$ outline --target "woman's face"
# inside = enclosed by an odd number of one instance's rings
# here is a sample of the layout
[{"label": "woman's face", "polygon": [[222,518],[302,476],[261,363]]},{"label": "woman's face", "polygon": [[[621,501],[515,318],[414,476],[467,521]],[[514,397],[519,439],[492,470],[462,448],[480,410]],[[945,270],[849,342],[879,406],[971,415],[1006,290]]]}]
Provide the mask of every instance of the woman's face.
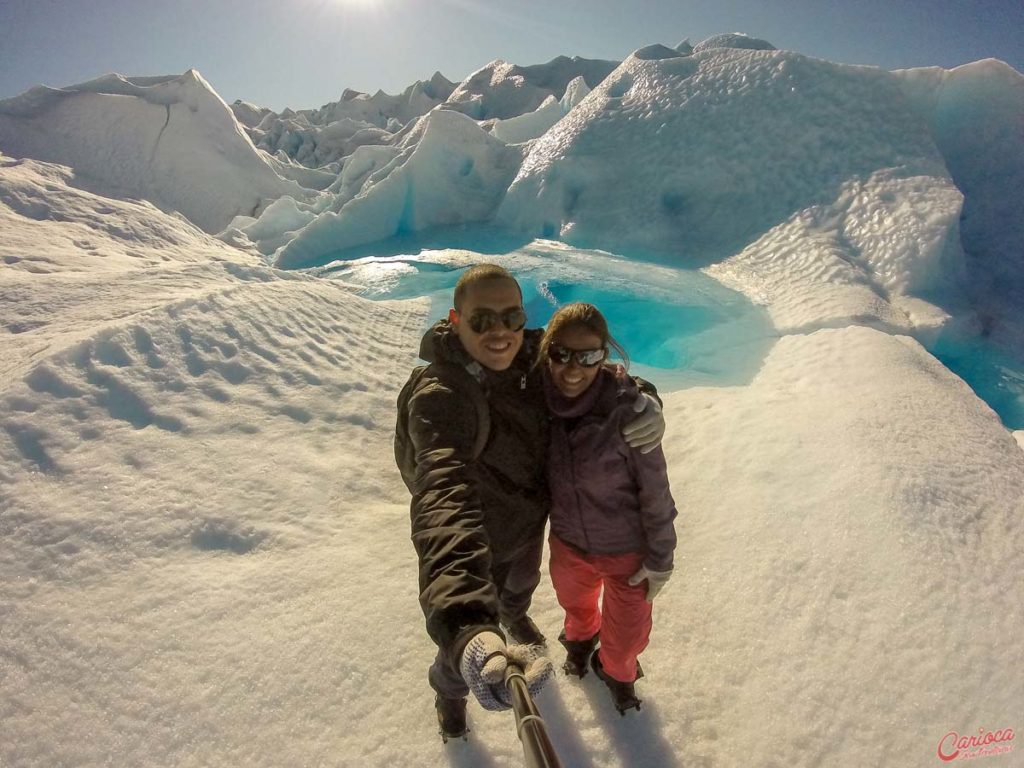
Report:
[{"label": "woman's face", "polygon": [[[548,362],[549,370],[554,384],[561,394],[569,398],[575,398],[587,390],[595,380],[600,369],[600,364],[587,367],[580,365],[573,354],[568,363],[562,363],[549,357]],[[556,333],[552,340],[552,348],[557,347],[573,351],[594,350],[603,348],[601,338],[585,327],[577,325],[567,327]]]}]

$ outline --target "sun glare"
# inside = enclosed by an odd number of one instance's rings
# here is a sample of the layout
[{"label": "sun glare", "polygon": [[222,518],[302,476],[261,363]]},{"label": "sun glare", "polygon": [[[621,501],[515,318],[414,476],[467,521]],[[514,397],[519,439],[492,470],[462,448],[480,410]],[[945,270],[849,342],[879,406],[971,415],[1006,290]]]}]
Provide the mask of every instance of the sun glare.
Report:
[{"label": "sun glare", "polygon": [[348,13],[360,15],[375,15],[385,12],[389,4],[390,6],[390,0],[319,0],[324,8],[331,7],[339,10],[343,13]]}]

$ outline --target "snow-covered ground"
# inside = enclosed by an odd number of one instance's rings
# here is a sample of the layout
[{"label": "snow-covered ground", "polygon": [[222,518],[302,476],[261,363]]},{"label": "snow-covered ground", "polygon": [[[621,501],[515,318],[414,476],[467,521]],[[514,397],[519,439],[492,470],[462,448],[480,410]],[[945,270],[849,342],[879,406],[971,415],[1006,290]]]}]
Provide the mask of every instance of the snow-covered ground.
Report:
[{"label": "snow-covered ground", "polygon": [[[677,574],[657,603],[639,713],[620,719],[599,680],[559,677],[537,700],[565,766],[938,766],[940,739],[1024,727],[1024,451],[1024,432],[1015,432],[928,348],[978,335],[1020,360],[1020,178],[1024,78],[997,62],[901,73],[835,65],[727,37],[695,47],[641,49],[587,94],[584,83],[547,101],[553,81],[568,90],[581,62],[557,59],[548,70],[494,65],[455,88],[458,109],[408,115],[393,144],[359,147],[336,168],[304,169],[260,152],[202,77],[112,79],[0,101],[0,766],[161,765],[522,766],[511,716],[470,707],[470,741],[441,745],[424,671],[432,656],[418,608],[406,493],[392,461],[393,404],[427,326],[463,263],[496,259],[523,276],[537,323],[547,302],[596,296],[636,351],[637,369],[663,387],[668,430],[664,445],[680,514]],[[330,249],[403,234],[496,217],[520,231],[506,246],[359,259],[304,273],[274,267],[333,259]],[[557,635],[561,615],[545,577],[533,612],[549,638]],[[967,104],[985,106],[991,141],[979,147],[962,117]],[[518,78],[530,86],[523,105],[503,100]],[[1019,749],[983,760],[986,765],[1018,765]]]}]

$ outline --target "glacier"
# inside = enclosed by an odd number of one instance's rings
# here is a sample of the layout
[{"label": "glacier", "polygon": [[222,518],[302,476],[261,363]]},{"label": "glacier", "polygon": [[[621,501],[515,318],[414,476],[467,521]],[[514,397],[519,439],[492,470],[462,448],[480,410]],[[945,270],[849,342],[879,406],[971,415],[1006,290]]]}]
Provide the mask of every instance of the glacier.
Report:
[{"label": "glacier", "polygon": [[[40,87],[0,103],[0,669],[0,765],[515,765],[521,752],[510,718],[470,709],[470,742],[441,745],[423,672],[432,654],[420,625],[406,494],[390,455],[396,395],[415,359],[421,331],[445,311],[461,268],[486,259],[509,266],[521,279],[531,324],[542,325],[558,303],[592,299],[606,312],[639,372],[660,386],[668,425],[664,446],[680,511],[678,576],[659,599],[640,716],[621,719],[592,680],[557,679],[537,700],[565,765],[930,765],[946,735],[1023,728],[1024,515],[1024,76],[997,60],[893,72],[814,59],[735,32],[690,45],[647,45],[619,63],[566,57],[527,67],[496,60],[456,84],[437,74],[397,95],[344,92],[337,103],[279,114],[244,101],[228,106],[198,72],[152,77],[107,76],[61,89]],[[545,574],[533,610],[543,632],[554,638],[562,617]]]},{"label": "glacier", "polygon": [[286,194],[304,201],[313,195],[299,184],[282,178],[256,151],[225,104],[195,70],[190,70],[180,77],[130,79],[112,75],[60,90],[40,86],[16,98],[0,101],[0,145],[6,154],[70,166],[108,196],[142,198],[167,211],[179,212],[206,232],[218,233],[238,214],[256,215],[269,202]]}]

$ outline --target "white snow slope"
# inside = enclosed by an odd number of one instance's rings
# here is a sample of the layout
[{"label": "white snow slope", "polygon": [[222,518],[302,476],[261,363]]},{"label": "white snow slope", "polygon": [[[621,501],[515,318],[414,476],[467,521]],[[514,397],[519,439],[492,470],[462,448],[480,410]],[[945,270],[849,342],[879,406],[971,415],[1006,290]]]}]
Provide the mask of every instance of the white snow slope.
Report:
[{"label": "white snow slope", "polygon": [[237,214],[256,215],[271,201],[286,194],[304,200],[314,193],[278,176],[251,143],[224,102],[194,69],[179,77],[126,79],[115,74],[65,89],[35,88],[18,97],[0,101],[0,152],[68,165],[92,181],[95,189],[110,196],[144,198],[166,211],[177,211],[208,233],[220,232]]},{"label": "white snow slope", "polygon": [[[95,186],[92,173],[0,145],[0,765],[523,766],[511,716],[470,706],[470,741],[440,744],[425,672],[432,656],[417,603],[415,558],[408,536],[408,496],[392,463],[394,402],[429,318],[427,299],[368,301],[344,281],[270,268],[260,257],[210,237],[183,217]],[[680,510],[677,572],[656,604],[653,642],[644,655],[643,710],[621,719],[598,680],[559,677],[537,699],[565,766],[935,766],[966,736],[1002,735],[988,750],[966,746],[954,756],[994,766],[1018,765],[1024,691],[1024,451],[990,408],[914,339],[973,323],[957,282],[979,268],[958,248],[958,192],[932,143],[922,96],[941,76],[902,76],[915,105],[882,127],[860,97],[901,102],[884,72],[813,61],[784,52],[701,47],[692,61],[642,50],[536,142],[510,195],[527,221],[550,211],[519,191],[539,180],[558,186],[563,171],[588,182],[574,210],[587,239],[641,237],[665,251],[685,242],[637,209],[634,194],[655,195],[701,153],[687,145],[648,164],[636,142],[645,135],[659,154],[657,125],[688,124],[708,155],[723,158],[735,134],[696,129],[743,98],[806,137],[819,107],[796,116],[756,98],[752,84],[790,70],[789,87],[812,91],[838,115],[820,128],[820,144],[779,149],[770,167],[785,183],[768,190],[752,157],[743,209],[765,229],[738,245],[706,223],[696,247],[709,274],[766,308],[780,336],[751,379],[664,392],[670,477]],[[446,215],[446,197],[481,217],[516,175],[496,159],[514,151],[458,113],[432,112],[397,155],[362,154],[381,201],[403,195],[411,226]],[[425,295],[444,267],[485,259],[536,269],[548,251],[612,291],[624,260],[547,245],[504,253],[439,252],[421,257]],[[380,238],[393,209],[356,194],[335,216]],[[278,197],[272,221],[301,230],[316,226],[318,202]],[[561,612],[545,577],[532,610],[548,638],[558,636]],[[651,102],[612,119],[615,78],[626,73]],[[845,155],[829,154],[829,132],[846,115]],[[785,212],[763,195],[796,196],[802,208]],[[1012,242],[1010,225],[984,231],[984,242]],[[597,198],[622,230],[611,231],[597,218]],[[578,157],[579,141],[594,136],[600,153]],[[457,184],[466,155],[475,158],[468,187]],[[827,187],[827,166],[856,171]],[[705,70],[709,91],[683,84]],[[47,136],[70,135],[69,125],[50,122]],[[636,316],[656,334],[661,317]],[[181,148],[167,162],[190,167]],[[974,292],[977,313],[989,294]]]}]

